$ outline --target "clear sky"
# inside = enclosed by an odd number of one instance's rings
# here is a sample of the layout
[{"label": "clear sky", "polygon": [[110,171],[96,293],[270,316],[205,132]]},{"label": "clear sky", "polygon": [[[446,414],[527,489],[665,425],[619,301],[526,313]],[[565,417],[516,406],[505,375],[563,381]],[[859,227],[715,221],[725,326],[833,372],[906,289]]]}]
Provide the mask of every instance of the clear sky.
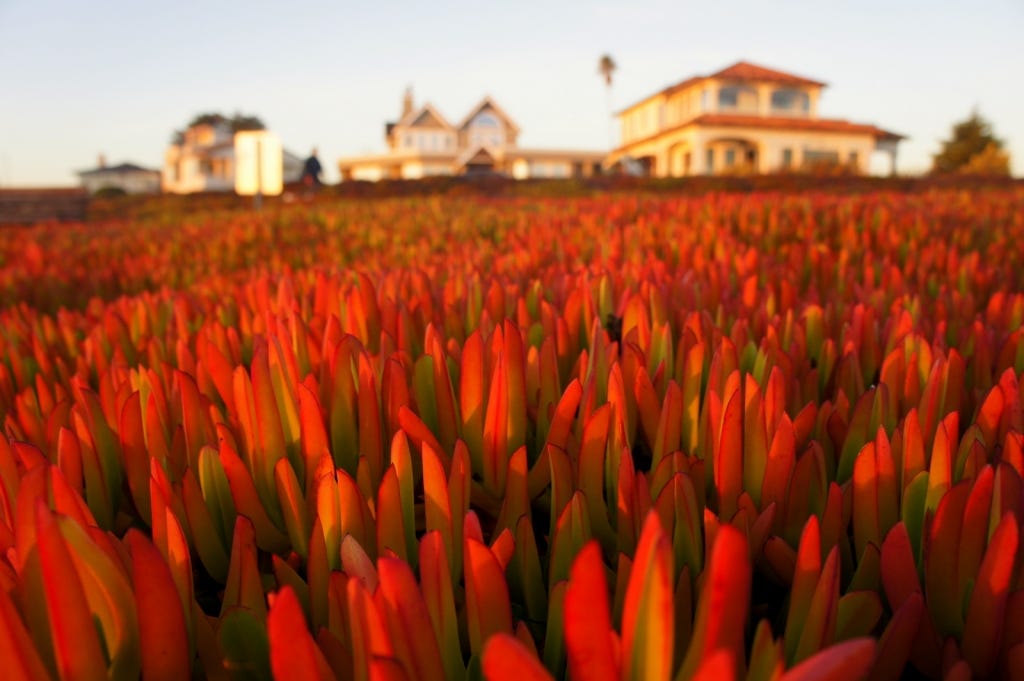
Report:
[{"label": "clear sky", "polygon": [[95,167],[100,152],[112,163],[127,161],[158,168],[172,133],[201,111],[243,112],[260,116],[289,149],[303,156],[316,144],[330,181],[337,180],[337,157],[384,150],[383,125],[397,116],[404,87],[412,85],[417,103],[427,100],[454,123],[488,93],[520,124],[522,146],[607,149],[609,132],[605,87],[595,67],[605,51],[618,62],[611,100],[618,109],[686,76],[711,73],[742,59],[826,81],[819,114],[874,124],[909,136],[900,151],[901,171],[924,171],[953,124],[977,108],[1009,146],[1016,176],[1024,173],[1024,0],[636,0],[628,2],[365,1],[312,2],[113,0],[0,0],[0,186],[69,185],[78,182],[73,171]]}]

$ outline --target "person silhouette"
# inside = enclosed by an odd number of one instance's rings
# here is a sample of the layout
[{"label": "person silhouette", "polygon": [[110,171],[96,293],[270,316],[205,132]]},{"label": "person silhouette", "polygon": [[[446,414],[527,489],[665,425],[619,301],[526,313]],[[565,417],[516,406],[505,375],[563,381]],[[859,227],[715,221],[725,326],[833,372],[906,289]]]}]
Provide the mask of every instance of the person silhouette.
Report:
[{"label": "person silhouette", "polygon": [[321,178],[322,170],[322,166],[318,158],[318,150],[314,147],[310,155],[304,162],[303,170],[301,180],[302,184],[310,190],[314,190],[317,187],[322,184]]}]

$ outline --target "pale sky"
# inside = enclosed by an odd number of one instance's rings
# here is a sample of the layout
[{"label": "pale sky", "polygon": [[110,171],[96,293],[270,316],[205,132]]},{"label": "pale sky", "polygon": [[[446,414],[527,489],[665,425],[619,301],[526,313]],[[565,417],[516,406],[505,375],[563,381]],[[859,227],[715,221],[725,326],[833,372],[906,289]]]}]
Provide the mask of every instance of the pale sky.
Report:
[{"label": "pale sky", "polygon": [[384,122],[398,118],[404,87],[412,85],[417,104],[428,101],[455,124],[487,93],[521,126],[520,146],[607,150],[609,130],[605,88],[596,66],[605,51],[618,62],[611,99],[616,110],[691,75],[711,73],[742,59],[827,82],[819,115],[870,123],[909,136],[899,149],[901,171],[924,171],[954,122],[965,119],[976,106],[1010,148],[1015,176],[1024,174],[1024,0],[773,0],[569,2],[546,1],[324,2],[81,0],[0,0],[0,186],[76,185],[75,170],[94,168],[101,152],[110,164],[126,161],[158,169],[173,131],[204,110],[258,114],[288,149],[304,157],[316,145],[330,181],[336,181],[339,156],[384,151]]}]

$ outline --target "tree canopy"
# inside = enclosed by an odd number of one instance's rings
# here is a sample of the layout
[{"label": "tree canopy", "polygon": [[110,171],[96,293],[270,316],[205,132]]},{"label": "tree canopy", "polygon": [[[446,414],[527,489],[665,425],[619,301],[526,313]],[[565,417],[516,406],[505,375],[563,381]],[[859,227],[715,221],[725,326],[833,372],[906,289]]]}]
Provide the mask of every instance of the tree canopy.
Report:
[{"label": "tree canopy", "polygon": [[956,172],[992,175],[1009,175],[1009,156],[1004,150],[1003,142],[995,136],[988,121],[976,111],[965,121],[954,124],[950,140],[943,141],[941,150],[933,156],[932,173],[951,173]]},{"label": "tree canopy", "polygon": [[231,117],[226,116],[218,112],[207,112],[196,115],[189,123],[187,127],[192,127],[197,125],[208,124],[229,123],[233,132],[248,130],[262,130],[267,127],[258,116],[244,114],[237,112]]},{"label": "tree canopy", "polygon": [[611,86],[612,82],[613,72],[617,69],[617,65],[612,57],[608,54],[603,54],[600,58],[598,71],[604,78],[607,86]]},{"label": "tree canopy", "polygon": [[[208,124],[213,125],[227,123],[233,132],[253,130],[263,130],[267,128],[259,116],[244,114],[238,111],[232,116],[226,116],[218,112],[206,112],[195,115],[185,127],[190,128],[194,126]],[[183,131],[177,130],[172,136],[172,142],[180,144],[183,137]]]}]

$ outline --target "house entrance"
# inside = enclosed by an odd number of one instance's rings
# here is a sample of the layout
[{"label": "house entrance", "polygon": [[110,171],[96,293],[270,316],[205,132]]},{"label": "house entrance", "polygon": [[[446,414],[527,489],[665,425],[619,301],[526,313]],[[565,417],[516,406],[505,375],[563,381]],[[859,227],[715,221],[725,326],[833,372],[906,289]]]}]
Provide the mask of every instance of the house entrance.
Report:
[{"label": "house entrance", "polygon": [[749,140],[740,138],[718,138],[708,143],[708,171],[714,174],[727,173],[756,173],[759,169],[759,150],[757,144]]},{"label": "house entrance", "polygon": [[494,157],[485,149],[481,147],[462,163],[462,174],[476,176],[492,174],[496,171]]}]

